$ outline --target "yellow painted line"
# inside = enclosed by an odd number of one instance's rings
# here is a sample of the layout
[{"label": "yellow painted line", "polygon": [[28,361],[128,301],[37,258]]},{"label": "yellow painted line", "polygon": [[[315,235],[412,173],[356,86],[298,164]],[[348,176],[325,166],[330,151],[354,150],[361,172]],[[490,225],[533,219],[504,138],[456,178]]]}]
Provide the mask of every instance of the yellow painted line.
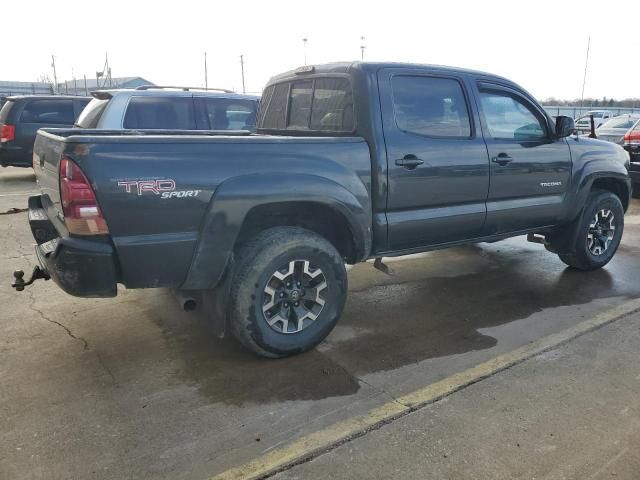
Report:
[{"label": "yellow painted line", "polygon": [[271,451],[240,466],[233,468],[214,476],[209,480],[240,480],[257,479],[281,470],[288,465],[302,461],[393,420],[426,405],[437,401],[459,390],[544,352],[608,324],[620,318],[640,310],[640,299],[631,300],[567,329],[540,339],[534,342],[425,387],[368,411],[364,414],[347,419],[305,436],[289,444]]}]

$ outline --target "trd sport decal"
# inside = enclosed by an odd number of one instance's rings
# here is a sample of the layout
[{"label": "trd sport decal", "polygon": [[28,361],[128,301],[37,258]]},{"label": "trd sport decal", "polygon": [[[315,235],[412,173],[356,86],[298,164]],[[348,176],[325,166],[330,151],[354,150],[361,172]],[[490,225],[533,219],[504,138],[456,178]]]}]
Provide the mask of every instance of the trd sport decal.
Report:
[{"label": "trd sport decal", "polygon": [[159,196],[163,199],[175,198],[196,197],[201,193],[201,190],[176,190],[176,182],[172,179],[156,179],[130,180],[126,180],[118,181],[118,186],[123,187],[126,193],[135,193],[139,196],[141,196],[145,193],[151,193]]}]

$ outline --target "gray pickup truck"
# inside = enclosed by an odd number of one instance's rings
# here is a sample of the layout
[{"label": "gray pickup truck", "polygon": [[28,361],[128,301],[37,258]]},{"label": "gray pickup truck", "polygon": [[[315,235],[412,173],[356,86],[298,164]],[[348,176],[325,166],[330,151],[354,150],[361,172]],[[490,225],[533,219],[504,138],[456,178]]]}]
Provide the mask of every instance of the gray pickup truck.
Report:
[{"label": "gray pickup truck", "polygon": [[522,235],[543,244],[569,266],[582,270],[598,269],[611,260],[621,240],[631,189],[627,171],[628,155],[619,145],[573,135],[573,120],[562,116],[553,121],[531,95],[509,80],[485,73],[435,66],[361,62],[309,66],[273,77],[264,90],[256,133],[214,135],[188,132],[69,130],[40,130],[35,143],[34,164],[42,194],[29,198],[29,218],[41,266],[26,283],[18,271],[14,285],[20,290],[38,277],[52,277],[64,291],[77,296],[115,297],[118,283],[128,288],[170,287],[207,305],[216,332],[231,331],[242,344],[262,356],[281,357],[311,349],[331,331],[341,315],[347,294],[346,264]]}]

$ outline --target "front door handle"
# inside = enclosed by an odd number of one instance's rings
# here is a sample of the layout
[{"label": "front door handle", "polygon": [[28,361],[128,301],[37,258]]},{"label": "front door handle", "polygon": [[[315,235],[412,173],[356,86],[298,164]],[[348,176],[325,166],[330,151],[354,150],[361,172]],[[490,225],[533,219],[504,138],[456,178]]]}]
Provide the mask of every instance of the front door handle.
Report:
[{"label": "front door handle", "polygon": [[501,153],[496,156],[492,158],[492,162],[495,163],[499,164],[500,166],[504,166],[512,162],[513,158],[507,154],[505,153]]},{"label": "front door handle", "polygon": [[418,158],[412,154],[407,154],[403,158],[395,160],[395,164],[403,167],[409,170],[413,170],[418,166],[424,164],[424,161]]}]

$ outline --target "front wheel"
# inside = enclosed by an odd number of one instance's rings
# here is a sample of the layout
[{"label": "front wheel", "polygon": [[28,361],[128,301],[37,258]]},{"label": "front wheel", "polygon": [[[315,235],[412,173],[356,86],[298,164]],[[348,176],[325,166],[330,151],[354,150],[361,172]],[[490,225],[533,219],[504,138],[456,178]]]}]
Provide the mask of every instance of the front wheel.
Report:
[{"label": "front wheel", "polygon": [[343,259],[330,242],[313,232],[298,227],[275,227],[260,233],[237,252],[230,290],[230,326],[235,337],[246,347],[259,355],[272,358],[284,357],[311,349],[326,337],[338,321],[345,303],[347,287],[347,277]]},{"label": "front wheel", "polygon": [[624,212],[621,202],[616,195],[608,191],[596,190],[590,194],[589,200],[579,221],[575,223],[574,231],[569,233],[575,238],[575,243],[571,252],[559,253],[559,257],[566,264],[574,268],[587,271],[600,268],[607,264],[613,257],[620,243],[624,227]]}]

